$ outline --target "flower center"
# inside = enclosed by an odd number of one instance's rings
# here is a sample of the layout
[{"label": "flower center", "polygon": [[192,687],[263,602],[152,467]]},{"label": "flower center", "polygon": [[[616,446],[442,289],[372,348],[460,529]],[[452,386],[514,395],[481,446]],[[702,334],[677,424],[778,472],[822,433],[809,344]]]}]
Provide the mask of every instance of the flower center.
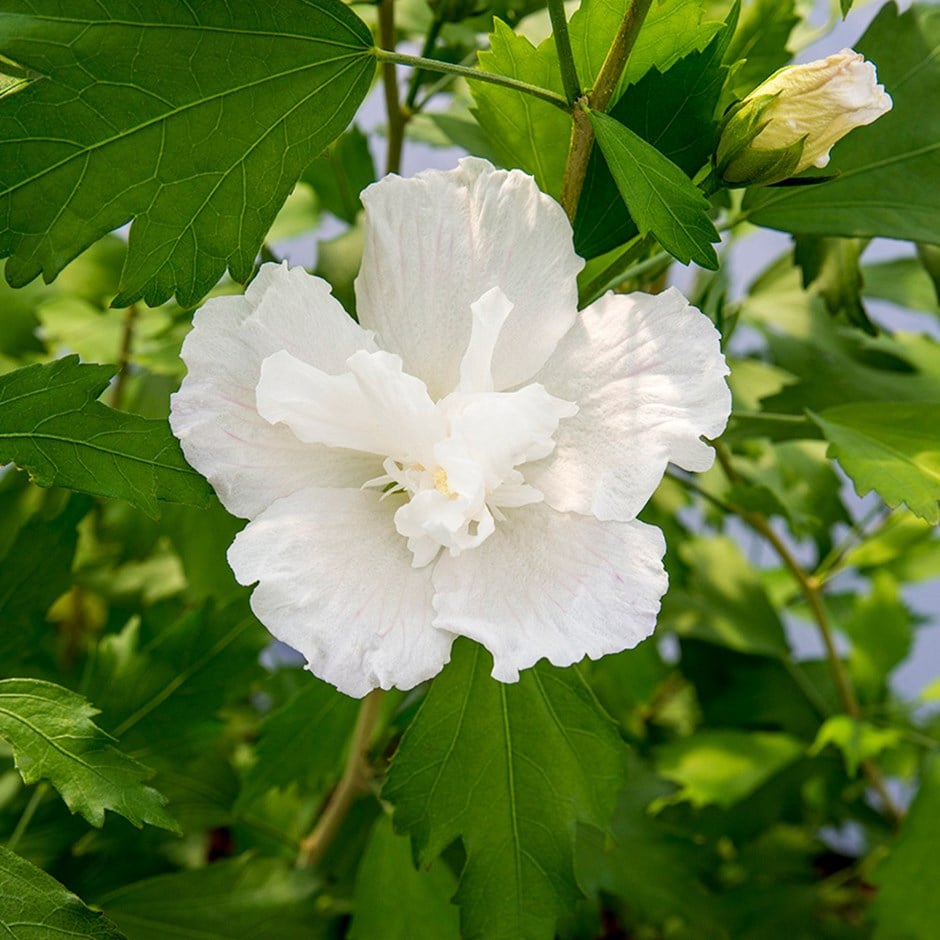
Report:
[{"label": "flower center", "polygon": [[394,513],[395,529],[408,540],[415,568],[429,564],[443,547],[455,555],[481,544],[505,517],[502,510],[542,501],[543,493],[526,483],[518,466],[548,456],[556,446],[553,438],[561,419],[575,415],[578,406],[551,396],[540,384],[531,384],[510,392],[495,392],[491,364],[499,334],[512,306],[497,287],[470,306],[473,317],[470,341],[461,363],[457,389],[436,403],[431,399],[424,382],[403,372],[400,357],[384,352],[358,351],[349,358],[346,373],[332,376],[281,351],[264,360],[256,393],[259,414],[271,423],[285,422],[301,441],[382,455],[384,474],[362,485],[384,489],[383,498],[398,493],[408,498]]}]

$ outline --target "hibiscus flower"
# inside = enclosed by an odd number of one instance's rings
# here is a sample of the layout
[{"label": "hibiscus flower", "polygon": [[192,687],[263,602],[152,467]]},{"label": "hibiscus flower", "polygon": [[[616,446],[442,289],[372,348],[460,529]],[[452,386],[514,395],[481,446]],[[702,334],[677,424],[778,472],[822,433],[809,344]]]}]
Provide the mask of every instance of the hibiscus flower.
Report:
[{"label": "hibiscus flower", "polygon": [[364,191],[365,248],[356,288],[358,323],[348,316],[325,282],[298,268],[265,264],[244,295],[211,299],[197,313],[181,354],[189,371],[172,403],[171,424],[189,462],[209,479],[227,510],[249,520],[227,554],[239,583],[253,585],[252,610],[275,636],[304,654],[312,672],[354,697],[378,687],[407,689],[439,673],[458,634],[482,643],[494,657],[493,677],[507,683],[543,657],[559,667],[633,647],[652,632],[667,581],[661,561],[665,548],[661,530],[636,520],[671,462],[691,472],[708,469],[714,454],[701,438],[720,434],[731,410],[725,363],[714,326],[674,288],[658,294],[607,295],[578,313],[576,277],[584,263],[573,251],[571,228],[561,208],[520,171],[503,171],[480,159],[465,158],[453,172],[427,171],[407,180],[392,175]]}]

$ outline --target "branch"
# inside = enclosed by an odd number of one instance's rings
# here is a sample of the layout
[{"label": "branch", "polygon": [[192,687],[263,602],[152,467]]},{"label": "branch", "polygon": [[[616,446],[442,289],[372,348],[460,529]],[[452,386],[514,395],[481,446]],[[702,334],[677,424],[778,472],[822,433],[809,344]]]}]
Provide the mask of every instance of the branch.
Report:
[{"label": "branch", "polygon": [[[400,105],[396,71],[394,61],[390,59],[381,60],[382,64],[382,74],[388,123],[386,173],[397,173],[400,169],[402,151],[404,138],[405,118]],[[379,7],[379,43],[394,55],[395,39],[394,0],[381,0]]]},{"label": "branch", "polygon": [[368,792],[373,770],[367,758],[376,724],[381,712],[384,693],[376,688],[363,699],[351,739],[345,767],[342,776],[310,834],[301,841],[296,866],[300,868],[316,866],[322,859],[338,832],[350,809],[358,797]]},{"label": "branch", "polygon": [[[604,61],[592,91],[581,103],[597,111],[606,112],[625,68],[643,23],[652,4],[652,0],[632,0]],[[585,113],[580,109],[575,111],[568,156],[560,198],[560,203],[573,223],[584,182],[586,171],[594,140],[593,130]]]}]

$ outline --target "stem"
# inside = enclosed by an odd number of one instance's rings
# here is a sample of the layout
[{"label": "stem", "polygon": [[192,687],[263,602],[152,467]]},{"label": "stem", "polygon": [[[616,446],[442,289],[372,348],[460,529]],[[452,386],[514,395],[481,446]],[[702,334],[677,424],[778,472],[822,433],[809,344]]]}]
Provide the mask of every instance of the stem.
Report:
[{"label": "stem", "polygon": [[[388,123],[386,173],[397,173],[400,169],[404,138],[405,118],[400,105],[396,70],[394,60],[379,58],[382,63],[382,74]],[[379,29],[379,43],[393,55],[395,44],[394,0],[381,0],[378,13]],[[376,50],[377,57],[380,50]]]},{"label": "stem", "polygon": [[563,0],[548,0],[548,8],[553,30],[554,40],[559,60],[562,83],[568,103],[572,104],[581,97],[580,83],[578,78],[569,35]]},{"label": "stem", "polygon": [[[652,0],[632,0],[610,48],[586,103],[594,110],[606,112],[625,68],[643,23],[652,4]],[[571,221],[575,216],[594,140],[593,129],[585,114],[580,121],[576,111],[560,200]]]},{"label": "stem", "polygon": [[342,776],[310,834],[302,839],[296,865],[300,868],[317,866],[322,859],[339,830],[347,814],[358,797],[368,791],[368,784],[373,772],[368,760],[368,754],[374,730],[381,711],[384,693],[376,688],[363,699],[353,732],[345,767]]},{"label": "stem", "polygon": [[[806,572],[762,513],[751,511],[738,511],[737,514],[772,546],[799,586],[821,635],[826,651],[828,663],[845,713],[857,721],[861,716],[861,709],[853,687],[836,648],[834,633],[823,601],[822,582],[816,577]],[[896,828],[903,819],[903,812],[894,804],[880,771],[871,761],[863,761],[860,766],[869,783],[878,794],[885,811]],[[712,442],[718,461],[730,482],[737,482],[741,479],[733,466],[727,449],[719,442]]]},{"label": "stem", "polygon": [[17,824],[6,845],[7,851],[14,852],[17,846],[29,825],[35,813],[48,791],[48,784],[41,782],[35,788]]},{"label": "stem", "polygon": [[571,107],[563,97],[549,90],[505,76],[470,67],[410,55],[379,48],[374,48],[373,53],[381,63],[395,63],[436,72],[462,77],[469,80],[485,82],[497,85],[532,96],[555,106],[567,113],[571,111]]},{"label": "stem", "polygon": [[118,362],[119,369],[111,397],[111,406],[119,411],[122,407],[130,365],[130,359],[133,348],[134,333],[139,312],[136,304],[132,304],[125,309],[122,336]]},{"label": "stem", "polygon": [[[444,23],[436,13],[428,29],[421,53],[421,58],[430,58],[443,24]],[[416,99],[419,90],[422,69],[414,69],[410,79],[405,103],[405,107],[408,112],[414,111]]]}]

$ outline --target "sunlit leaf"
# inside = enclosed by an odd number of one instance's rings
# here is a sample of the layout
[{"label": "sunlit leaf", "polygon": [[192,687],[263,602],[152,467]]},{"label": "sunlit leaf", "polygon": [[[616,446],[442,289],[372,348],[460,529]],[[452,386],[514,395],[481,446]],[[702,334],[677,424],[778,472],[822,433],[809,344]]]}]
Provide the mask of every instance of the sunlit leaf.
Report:
[{"label": "sunlit leaf", "polygon": [[153,772],[112,746],[111,739],[90,720],[99,711],[80,695],[53,683],[32,679],[0,679],[0,735],[12,745],[17,766],[26,784],[46,779],[57,789],[71,810],[79,813],[95,826],[103,825],[105,810],[114,810],[138,827],[145,823],[175,830],[176,824],[163,807],[165,800],[157,791],[143,784]]}]

